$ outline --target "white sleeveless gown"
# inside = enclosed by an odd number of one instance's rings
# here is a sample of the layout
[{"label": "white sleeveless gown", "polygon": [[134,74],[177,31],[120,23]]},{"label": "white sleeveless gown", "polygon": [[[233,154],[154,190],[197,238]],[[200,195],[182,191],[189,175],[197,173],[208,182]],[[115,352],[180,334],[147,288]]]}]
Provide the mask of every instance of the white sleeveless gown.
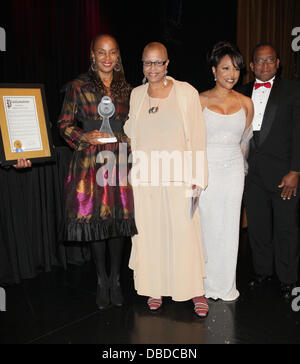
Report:
[{"label": "white sleeveless gown", "polygon": [[203,234],[203,242],[207,253],[206,272],[207,278],[203,281],[207,298],[220,299],[227,301],[234,301],[240,296],[236,286],[236,271],[239,241],[241,205],[244,183],[244,160],[240,145],[241,140],[246,124],[246,115],[243,109],[233,115],[223,115],[212,111],[206,108],[203,113],[206,122],[207,134],[207,152],[209,172],[208,188],[201,193],[199,204]]}]

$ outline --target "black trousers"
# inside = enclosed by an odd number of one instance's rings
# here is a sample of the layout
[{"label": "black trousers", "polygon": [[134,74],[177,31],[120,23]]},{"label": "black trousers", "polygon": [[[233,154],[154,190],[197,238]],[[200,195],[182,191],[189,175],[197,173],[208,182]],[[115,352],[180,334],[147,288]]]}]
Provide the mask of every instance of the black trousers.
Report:
[{"label": "black trousers", "polygon": [[250,172],[246,180],[244,197],[244,201],[247,213],[248,229],[249,238],[253,256],[253,262],[255,273],[262,276],[267,275],[272,275],[275,271],[281,283],[287,284],[296,283],[298,279],[298,270],[300,246],[299,237],[299,205],[300,191],[298,191],[297,197],[284,201],[281,197],[281,189],[275,192],[268,191],[265,187],[259,175]]}]

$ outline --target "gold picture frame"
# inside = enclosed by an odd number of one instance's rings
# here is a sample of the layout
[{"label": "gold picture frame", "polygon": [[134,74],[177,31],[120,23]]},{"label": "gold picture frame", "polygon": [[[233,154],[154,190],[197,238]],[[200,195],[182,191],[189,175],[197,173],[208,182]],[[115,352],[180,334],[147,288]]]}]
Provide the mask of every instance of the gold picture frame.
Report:
[{"label": "gold picture frame", "polygon": [[0,128],[1,132],[0,151],[0,160],[2,165],[11,165],[15,164],[19,158],[29,159],[34,163],[38,163],[53,160],[54,151],[52,142],[49,118],[45,95],[44,85],[40,84],[0,84]]}]

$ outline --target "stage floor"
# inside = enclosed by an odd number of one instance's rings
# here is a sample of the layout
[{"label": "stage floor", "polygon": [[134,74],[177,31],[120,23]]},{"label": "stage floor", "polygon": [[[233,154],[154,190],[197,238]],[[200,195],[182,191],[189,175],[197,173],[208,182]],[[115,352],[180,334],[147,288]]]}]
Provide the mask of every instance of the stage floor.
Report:
[{"label": "stage floor", "polygon": [[69,266],[68,272],[56,267],[51,273],[41,274],[36,278],[24,281],[19,285],[6,287],[7,303],[7,312],[0,312],[0,343],[63,344],[250,344],[258,343],[263,344],[300,344],[300,313],[293,312],[291,302],[284,301],[279,294],[279,283],[276,278],[263,288],[252,291],[248,289],[247,284],[251,271],[250,255],[246,232],[242,232],[237,275],[238,286],[241,295],[238,301],[231,303],[209,300],[210,314],[206,320],[201,321],[194,315],[192,302],[176,303],[167,298],[164,302],[162,310],[158,313],[152,315],[147,309],[146,298],[137,296],[133,286],[132,273],[127,267],[130,245],[127,246],[123,270],[123,287],[126,303],[121,309],[112,308],[104,312],[97,311],[95,307],[95,274],[93,265],[89,263],[84,266]]}]

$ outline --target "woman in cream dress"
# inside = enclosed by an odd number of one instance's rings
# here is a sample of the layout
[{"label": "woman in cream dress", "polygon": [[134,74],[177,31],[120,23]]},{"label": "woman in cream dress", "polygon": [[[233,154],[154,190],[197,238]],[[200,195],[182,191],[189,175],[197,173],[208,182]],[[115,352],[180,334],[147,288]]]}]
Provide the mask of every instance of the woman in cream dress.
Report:
[{"label": "woman in cream dress", "polygon": [[[146,46],[143,55],[143,70],[148,83],[134,89],[131,96],[129,119],[125,125],[125,131],[130,139],[133,152],[141,168],[141,159],[148,160],[148,165],[137,174],[139,180],[134,180],[137,164],[133,167],[132,176],[135,204],[135,213],[138,235],[134,237],[129,266],[134,272],[135,287],[139,295],[148,296],[148,305],[151,311],[161,307],[163,296],[170,296],[175,301],[185,301],[193,299],[195,312],[200,317],[207,317],[208,308],[204,295],[203,279],[205,274],[201,235],[200,217],[198,209],[191,219],[190,214],[191,198],[187,196],[193,189],[205,189],[207,185],[206,134],[198,92],[189,84],[177,81],[166,75],[169,62],[166,48],[160,43],[155,42]],[[161,176],[167,167],[159,167],[159,180],[151,161],[161,152],[177,158],[169,176]],[[192,151],[194,159],[197,151],[200,157],[197,164],[184,163],[184,152]],[[179,164],[179,173],[174,166]],[[144,158],[137,157],[142,152]],[[181,174],[180,169],[184,165]]]}]

